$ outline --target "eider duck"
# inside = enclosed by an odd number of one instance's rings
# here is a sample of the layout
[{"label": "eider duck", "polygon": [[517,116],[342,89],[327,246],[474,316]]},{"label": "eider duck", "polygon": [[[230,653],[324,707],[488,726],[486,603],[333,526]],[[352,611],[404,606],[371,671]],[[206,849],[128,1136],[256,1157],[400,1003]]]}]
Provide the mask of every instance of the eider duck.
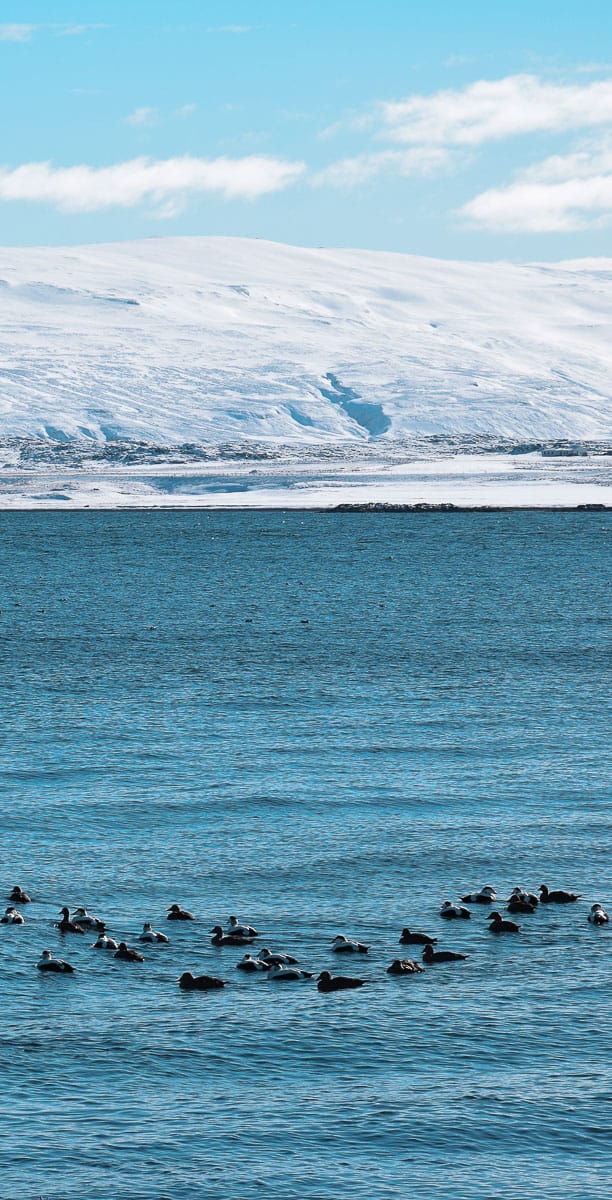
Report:
[{"label": "eider duck", "polygon": [[235,915],[230,915],[228,923],[228,928],[227,933],[231,935],[236,935],[252,939],[260,936],[256,930],[252,926],[240,924]]},{"label": "eider duck", "polygon": [[209,930],[214,935],[211,939],[211,944],[218,947],[227,945],[232,946],[243,946],[252,944],[253,938],[246,937],[236,934],[224,934],[222,927],[218,925]]},{"label": "eider duck", "polygon": [[351,940],[341,934],[335,936],[332,940],[332,950],[337,953],[367,953],[370,947],[356,940]]},{"label": "eider duck", "polygon": [[60,959],[54,958],[49,950],[43,950],[41,958],[37,964],[37,968],[41,971],[45,972],[64,973],[70,973],[74,972],[74,968],[68,963]]},{"label": "eider duck", "polygon": [[423,972],[424,968],[414,960],[410,959],[395,959],[387,969],[386,973],[397,976],[409,975]]},{"label": "eider duck", "polygon": [[594,925],[601,926],[609,923],[609,915],[603,908],[601,904],[597,903],[592,905],[588,917],[588,921]]},{"label": "eider duck", "polygon": [[528,892],[524,889],[517,886],[512,891],[507,903],[514,902],[517,898],[535,907],[537,907],[539,903],[539,897],[532,892]]},{"label": "eider duck", "polygon": [[61,921],[57,923],[57,927],[62,934],[71,933],[84,935],[84,929],[79,925],[71,920],[69,909],[65,906],[60,911],[62,917]]},{"label": "eider duck", "polygon": [[503,918],[499,912],[495,911],[489,914],[488,919],[490,922],[489,931],[493,933],[518,933],[521,927],[516,923]]},{"label": "eider duck", "polygon": [[267,973],[267,980],[284,981],[288,982],[309,979],[313,977],[312,973],[292,966],[284,966],[282,964],[271,966]]},{"label": "eider duck", "polygon": [[139,935],[139,939],[141,942],[154,943],[163,943],[168,944],[170,940],[167,935],[161,932],[153,930],[150,922],[145,922],[143,926],[143,932]]},{"label": "eider duck", "polygon": [[365,980],[343,976],[333,976],[327,971],[322,971],[318,977],[317,988],[320,993],[329,993],[341,990],[360,988],[364,985]]},{"label": "eider duck", "polygon": [[236,965],[236,969],[251,973],[256,972],[268,971],[272,964],[259,958],[255,958],[249,954],[245,954],[242,959]]},{"label": "eider duck", "polygon": [[467,908],[452,904],[450,901],[445,901],[440,910],[440,916],[445,919],[470,919],[471,915],[470,911]]},{"label": "eider duck", "polygon": [[86,908],[80,907],[72,913],[72,920],[83,929],[93,929],[99,932],[105,932],[105,923],[92,915],[88,914]]},{"label": "eider duck", "polygon": [[411,944],[419,944],[424,945],[437,943],[438,939],[421,932],[411,931],[408,927],[404,927],[398,943],[406,945]]},{"label": "eider duck", "polygon": [[259,959],[271,965],[294,965],[298,963],[298,959],[284,952],[271,952],[268,948],[264,948],[257,953]]},{"label": "eider duck", "polygon": [[468,903],[489,904],[497,901],[497,896],[494,888],[490,886],[483,886],[478,893],[475,893],[461,897],[462,903]]},{"label": "eider duck", "polygon": [[432,945],[426,945],[422,953],[423,961],[428,964],[442,962],[458,961],[467,959],[467,955],[455,952],[447,951],[434,951]]},{"label": "eider duck", "polygon": [[10,906],[5,909],[4,914],[1,919],[1,923],[10,924],[22,925],[26,922],[23,916],[14,906]]},{"label": "eider duck", "polygon": [[91,948],[118,951],[119,945],[117,941],[103,932],[101,932],[98,937],[95,943],[91,944]]},{"label": "eider duck", "polygon": [[550,891],[546,885],[540,885],[540,901],[543,903],[557,903],[562,904],[574,902],[581,898],[579,894],[576,894],[562,890],[556,890]]},{"label": "eider duck", "polygon": [[144,962],[145,960],[143,955],[136,949],[128,947],[126,943],[121,941],[114,955],[115,958],[123,961],[134,962]]},{"label": "eider duck", "polygon": [[173,903],[167,911],[167,920],[179,920],[183,921],[190,920],[195,920],[195,916],[186,910],[181,908],[179,904]]},{"label": "eider duck", "polygon": [[507,911],[512,914],[520,913],[521,914],[532,915],[536,910],[533,904],[517,895],[515,896],[511,896],[507,904]]},{"label": "eider duck", "polygon": [[8,898],[12,902],[18,904],[25,904],[31,902],[31,897],[17,885],[15,885],[12,890]]},{"label": "eider duck", "polygon": [[189,972],[184,972],[178,980],[179,987],[183,990],[193,990],[204,991],[217,990],[223,988],[226,982],[217,978],[206,975],[195,977]]}]

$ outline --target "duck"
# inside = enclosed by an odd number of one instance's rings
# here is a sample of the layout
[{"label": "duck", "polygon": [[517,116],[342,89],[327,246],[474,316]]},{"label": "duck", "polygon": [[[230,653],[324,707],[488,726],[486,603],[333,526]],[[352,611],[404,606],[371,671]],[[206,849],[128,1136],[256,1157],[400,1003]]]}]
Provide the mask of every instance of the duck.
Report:
[{"label": "duck", "polygon": [[597,903],[591,906],[591,909],[587,919],[592,924],[599,926],[609,923],[609,915],[603,908],[601,904]]},{"label": "duck", "polygon": [[267,979],[270,980],[288,982],[309,979],[313,977],[312,973],[295,967],[279,965],[272,965],[267,972]]},{"label": "duck", "polygon": [[8,898],[12,903],[21,904],[31,903],[31,897],[17,885],[15,885],[12,890]]},{"label": "duck", "polygon": [[140,942],[155,943],[162,943],[169,944],[170,939],[164,933],[153,930],[150,922],[145,922],[143,926],[143,931],[139,936]]},{"label": "duck", "polygon": [[222,988],[226,985],[226,981],[206,975],[194,977],[192,973],[188,972],[184,972],[178,980],[179,987],[183,990],[193,990],[204,991],[217,990]]},{"label": "duck", "polygon": [[395,959],[387,969],[386,973],[397,976],[408,975],[424,972],[424,968],[414,960],[410,959]]},{"label": "duck", "polygon": [[144,962],[145,960],[143,955],[137,950],[128,946],[125,942],[121,941],[114,955],[115,958],[123,961],[134,962]]},{"label": "duck", "polygon": [[258,954],[259,959],[271,965],[294,965],[298,963],[298,959],[293,956],[283,952],[272,952],[267,948],[263,948]]},{"label": "duck", "polygon": [[105,922],[92,915],[88,914],[86,908],[79,907],[72,914],[72,920],[83,929],[93,929],[99,932],[105,932]]},{"label": "duck", "polygon": [[411,944],[419,944],[424,945],[437,943],[438,939],[421,932],[411,931],[408,927],[404,927],[398,943],[406,945]]},{"label": "duck", "polygon": [[518,933],[521,927],[516,923],[503,918],[499,912],[495,911],[489,914],[488,919],[490,922],[489,931],[493,933]]},{"label": "duck", "polygon": [[561,904],[574,902],[581,898],[580,894],[573,893],[562,890],[554,890],[550,891],[546,885],[540,885],[540,901],[543,903],[557,903]]},{"label": "duck", "polygon": [[37,964],[37,968],[41,971],[45,972],[64,973],[74,973],[74,968],[67,962],[60,959],[54,958],[49,950],[43,950],[40,960]]},{"label": "duck", "polygon": [[104,932],[100,932],[95,943],[91,944],[91,948],[107,950],[118,950],[119,946],[118,942]]},{"label": "duck", "polygon": [[0,918],[1,923],[10,924],[22,925],[26,922],[23,916],[14,906],[10,906],[5,909],[4,915]]},{"label": "duck", "polygon": [[537,907],[539,903],[539,898],[535,893],[529,892],[524,889],[517,886],[512,891],[507,903],[512,903],[515,899],[519,899],[535,907]]},{"label": "duck", "polygon": [[70,917],[69,907],[65,906],[60,911],[62,920],[56,924],[61,934],[71,933],[84,935],[84,929],[78,924],[72,921]]},{"label": "duck", "polygon": [[222,927],[218,925],[209,930],[214,935],[211,939],[211,944],[218,947],[227,945],[234,946],[243,946],[252,944],[253,938],[246,937],[236,934],[224,934]]},{"label": "duck", "polygon": [[528,901],[516,895],[517,896],[511,896],[507,904],[507,911],[512,914],[516,914],[519,913],[529,915],[533,914],[535,911],[535,906]]},{"label": "duck", "polygon": [[190,920],[195,920],[195,916],[191,913],[184,909],[178,904],[174,903],[167,909],[167,920],[179,920],[183,921]]},{"label": "duck", "polygon": [[242,959],[236,965],[236,969],[251,973],[255,972],[268,971],[272,964],[259,958],[254,958],[249,954],[245,954]]},{"label": "duck", "polygon": [[426,945],[422,953],[423,961],[428,964],[440,962],[446,962],[463,960],[467,959],[467,955],[456,952],[448,951],[435,951],[431,945]]},{"label": "duck", "polygon": [[366,981],[364,979],[342,976],[332,976],[330,972],[326,971],[322,971],[317,978],[317,988],[320,993],[329,993],[341,990],[354,989],[363,987]]},{"label": "duck", "polygon": [[461,897],[462,903],[468,903],[489,904],[497,901],[497,896],[494,888],[490,886],[483,886],[478,893],[475,893]]},{"label": "duck", "polygon": [[351,940],[341,934],[335,936],[332,940],[332,950],[337,953],[367,953],[370,947],[356,940]]},{"label": "duck", "polygon": [[445,901],[440,910],[440,916],[445,919],[470,919],[471,915],[470,911],[467,908],[452,904],[450,901]]},{"label": "duck", "polygon": [[228,922],[228,927],[227,934],[234,935],[250,938],[255,938],[259,936],[258,932],[252,926],[240,924],[235,915],[230,915]]}]

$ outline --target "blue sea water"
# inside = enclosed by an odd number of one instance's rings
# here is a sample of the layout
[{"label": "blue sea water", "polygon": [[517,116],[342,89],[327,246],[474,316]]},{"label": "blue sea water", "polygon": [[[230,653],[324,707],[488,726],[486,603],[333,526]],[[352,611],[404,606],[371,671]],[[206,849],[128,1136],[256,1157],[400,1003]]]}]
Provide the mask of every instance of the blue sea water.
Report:
[{"label": "blue sea water", "polygon": [[[371,514],[150,512],[146,513],[2,513],[0,519],[2,877],[5,894],[17,882],[33,895],[24,927],[0,926],[0,1065],[3,1093],[0,1187],[1,1200],[236,1200],[346,1197],[361,1200],[599,1200],[610,1195],[610,937],[585,919],[592,901],[612,907],[609,788],[609,515],[600,513]],[[368,979],[361,991],[322,996],[311,982],[283,986],[235,971],[242,950],[211,948],[207,931],[233,913],[264,931],[260,944],[294,951],[308,970],[341,969]],[[521,934],[495,938],[476,906],[470,921],[445,923],[438,916],[440,902],[492,883],[504,897],[515,884],[534,888],[543,882],[583,893],[576,905],[543,907],[521,920]],[[122,963],[89,948],[94,937],[61,937],[53,924],[61,905],[86,905],[132,944],[146,918],[170,934],[171,946],[145,947],[145,964]],[[384,969],[400,953],[399,932],[408,923],[470,957],[407,979],[391,979]],[[220,974],[229,985],[217,994],[183,994],[175,983],[182,970]],[[369,955],[338,962],[329,941],[339,931],[371,943]],[[74,977],[42,976],[34,967],[45,946],[74,963]],[[176,900],[198,915],[195,923],[168,924],[164,912]]]}]

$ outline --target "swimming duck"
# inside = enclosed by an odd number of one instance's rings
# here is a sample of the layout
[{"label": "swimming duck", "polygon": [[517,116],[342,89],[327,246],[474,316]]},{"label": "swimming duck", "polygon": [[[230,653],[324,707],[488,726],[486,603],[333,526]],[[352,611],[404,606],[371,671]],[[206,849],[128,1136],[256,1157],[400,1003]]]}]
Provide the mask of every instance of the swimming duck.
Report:
[{"label": "swimming duck", "polygon": [[72,913],[72,920],[83,929],[93,929],[101,932],[105,932],[105,923],[94,916],[87,913],[86,908],[80,907]]},{"label": "swimming duck", "polygon": [[290,966],[284,966],[282,964],[271,966],[267,974],[268,980],[292,982],[300,980],[309,979],[313,977],[312,973]]},{"label": "swimming duck", "polygon": [[432,963],[465,960],[468,956],[460,953],[448,951],[434,951],[432,945],[426,945],[422,953],[423,961],[428,964]]},{"label": "swimming duck", "polygon": [[176,903],[171,905],[167,911],[167,920],[179,920],[183,921],[188,920],[195,920],[194,915],[183,909]]},{"label": "swimming duck", "polygon": [[222,989],[225,985],[226,981],[205,975],[195,978],[191,972],[184,972],[178,980],[179,987],[184,990],[193,990],[206,991]]},{"label": "swimming duck", "polygon": [[318,977],[317,987],[319,992],[324,993],[328,993],[342,990],[359,988],[363,986],[365,982],[363,979],[340,976],[333,976],[327,971],[322,971]]},{"label": "swimming duck", "polygon": [[445,901],[440,910],[440,916],[445,919],[470,919],[471,915],[470,911],[467,908],[452,904],[450,901]]},{"label": "swimming duck", "polygon": [[12,902],[18,904],[24,904],[32,902],[30,896],[26,893],[17,885],[15,885],[12,890],[8,898]]},{"label": "swimming duck", "polygon": [[343,935],[336,935],[332,941],[332,950],[337,953],[367,953],[370,947],[356,940],[350,940]]},{"label": "swimming duck", "polygon": [[524,902],[534,907],[537,907],[539,903],[539,897],[533,893],[529,892],[519,887],[514,887],[507,903],[509,904],[519,900]]},{"label": "swimming duck", "polygon": [[43,950],[41,958],[37,964],[37,968],[41,971],[45,972],[66,973],[70,973],[74,972],[74,968],[68,963],[64,961],[53,957],[49,950]]},{"label": "swimming duck", "polygon": [[272,964],[259,958],[254,958],[249,954],[245,954],[243,958],[236,965],[237,969],[247,972],[255,972],[268,971]]},{"label": "swimming duck", "polygon": [[92,949],[93,948],[108,950],[118,950],[119,946],[117,941],[103,932],[101,932],[98,937],[95,943],[91,944]]},{"label": "swimming duck", "polygon": [[232,946],[243,946],[252,944],[253,938],[243,936],[236,934],[224,934],[222,927],[218,925],[209,931],[214,935],[211,939],[211,944],[218,947],[227,945]]},{"label": "swimming duck", "polygon": [[521,927],[516,923],[503,918],[499,912],[495,911],[489,914],[488,919],[490,921],[489,930],[493,933],[518,933]]},{"label": "swimming duck", "polygon": [[438,939],[421,932],[417,932],[411,931],[408,927],[404,927],[399,940],[400,944],[408,945],[409,944],[419,944],[423,945],[436,943]]},{"label": "swimming duck", "polygon": [[587,920],[594,925],[601,926],[609,923],[609,915],[603,908],[601,904],[597,903],[592,906]]},{"label": "swimming duck", "polygon": [[141,942],[154,943],[163,943],[168,944],[170,940],[165,934],[153,930],[150,922],[145,922],[143,926],[143,932],[139,935],[139,939]]},{"label": "swimming duck", "polygon": [[543,903],[557,903],[562,904],[576,901],[581,898],[579,894],[568,892],[561,890],[556,890],[550,891],[546,885],[540,885],[540,901]]},{"label": "swimming duck", "polygon": [[497,896],[494,888],[490,886],[486,886],[481,888],[479,892],[461,897],[462,903],[470,903],[489,904],[497,901]]},{"label": "swimming duck", "polygon": [[227,934],[240,936],[252,939],[259,936],[258,932],[251,926],[240,924],[235,916],[229,916]]},{"label": "swimming duck", "polygon": [[84,929],[79,925],[71,920],[69,909],[65,906],[60,911],[62,917],[61,921],[57,923],[57,927],[62,934],[70,933],[79,934],[84,934]]},{"label": "swimming duck", "polygon": [[395,959],[387,969],[386,973],[397,976],[414,974],[423,972],[424,968],[414,960],[410,959]]},{"label": "swimming duck", "polygon": [[535,906],[517,896],[518,897],[511,897],[507,904],[507,911],[512,914],[522,914],[531,915],[536,911]]},{"label": "swimming duck", "polygon": [[16,908],[10,906],[5,909],[5,912],[1,919],[1,923],[10,924],[22,925],[26,922],[23,916]]},{"label": "swimming duck", "polygon": [[298,959],[286,953],[280,952],[272,952],[267,948],[263,948],[258,954],[259,959],[271,965],[294,965],[298,963]]},{"label": "swimming duck", "polygon": [[123,961],[134,962],[144,962],[145,960],[143,955],[136,949],[128,947],[126,943],[121,941],[114,955],[115,958]]}]

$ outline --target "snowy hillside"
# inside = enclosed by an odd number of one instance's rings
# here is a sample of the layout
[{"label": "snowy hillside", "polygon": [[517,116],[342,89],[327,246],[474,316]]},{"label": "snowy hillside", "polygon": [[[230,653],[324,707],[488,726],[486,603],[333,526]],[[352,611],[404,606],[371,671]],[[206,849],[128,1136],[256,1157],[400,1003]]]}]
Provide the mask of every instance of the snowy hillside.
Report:
[{"label": "snowy hillside", "polygon": [[500,436],[512,439],[602,439],[612,433],[612,260],[525,266],[447,262],[394,254],[344,250],[300,249],[259,241],[222,238],[189,238],[60,249],[0,249],[0,436],[109,440],[130,437],[156,443],[211,442],[248,440],[313,443],[401,439],[439,434]]}]

